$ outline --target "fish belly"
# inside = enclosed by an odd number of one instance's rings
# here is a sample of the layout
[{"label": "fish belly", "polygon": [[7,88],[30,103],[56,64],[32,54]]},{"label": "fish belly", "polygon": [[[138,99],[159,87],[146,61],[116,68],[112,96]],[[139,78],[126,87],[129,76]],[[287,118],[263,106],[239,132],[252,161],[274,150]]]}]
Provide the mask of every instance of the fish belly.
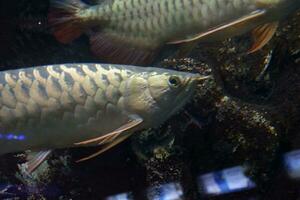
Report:
[{"label": "fish belly", "polygon": [[67,64],[65,65],[56,65],[5,71],[0,72],[0,154],[21,151],[29,149],[34,150],[38,150],[71,147],[77,142],[106,134],[118,128],[127,121],[124,111],[119,102],[122,101],[122,95],[120,87],[128,74],[123,71],[108,65],[88,64]]}]

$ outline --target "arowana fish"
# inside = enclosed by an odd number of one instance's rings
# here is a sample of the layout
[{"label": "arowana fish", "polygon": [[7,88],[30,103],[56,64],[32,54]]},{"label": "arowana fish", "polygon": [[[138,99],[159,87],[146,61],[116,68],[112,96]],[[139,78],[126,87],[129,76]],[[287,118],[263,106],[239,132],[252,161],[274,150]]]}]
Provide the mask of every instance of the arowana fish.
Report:
[{"label": "arowana fish", "polygon": [[135,132],[139,130],[158,126],[179,110],[192,96],[199,81],[208,78],[196,74],[156,68],[98,64],[63,64],[5,71],[0,71],[0,154],[29,150],[40,152],[28,164],[28,171],[33,171],[49,154],[52,149],[82,146],[102,146],[100,151],[81,160],[92,158],[126,139]]},{"label": "arowana fish", "polygon": [[187,52],[199,42],[213,41],[220,40],[245,33],[252,30],[254,43],[248,52],[254,52],[261,48],[271,39],[275,32],[278,25],[278,21],[300,8],[300,0],[99,0],[96,5],[89,5],[84,3],[79,0],[52,0],[51,7],[49,14],[49,22],[56,38],[63,43],[68,43],[80,36],[83,33],[87,33],[90,38],[91,50],[99,57],[111,63],[140,64],[139,65],[151,63],[158,54],[162,48],[169,44],[176,44],[180,46],[180,52]]}]

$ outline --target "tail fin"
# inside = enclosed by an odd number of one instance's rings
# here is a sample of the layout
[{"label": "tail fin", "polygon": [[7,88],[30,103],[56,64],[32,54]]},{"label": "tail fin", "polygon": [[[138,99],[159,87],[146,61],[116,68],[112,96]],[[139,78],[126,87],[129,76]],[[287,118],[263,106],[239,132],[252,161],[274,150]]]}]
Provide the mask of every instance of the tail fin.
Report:
[{"label": "tail fin", "polygon": [[48,16],[48,21],[52,31],[57,40],[63,43],[67,43],[71,42],[82,34],[83,30],[83,28],[81,24],[80,23],[81,19],[80,18],[77,14],[83,9],[87,7],[87,5],[79,0],[51,0],[51,7]]}]

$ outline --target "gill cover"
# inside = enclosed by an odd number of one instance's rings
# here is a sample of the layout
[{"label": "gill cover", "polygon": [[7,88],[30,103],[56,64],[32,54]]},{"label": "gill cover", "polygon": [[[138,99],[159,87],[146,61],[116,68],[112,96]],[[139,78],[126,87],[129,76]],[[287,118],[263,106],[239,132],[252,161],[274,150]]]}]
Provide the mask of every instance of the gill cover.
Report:
[{"label": "gill cover", "polygon": [[155,102],[151,95],[148,85],[148,82],[146,78],[139,75],[133,75],[127,82],[125,88],[126,86],[124,93],[124,108],[130,112],[131,113],[135,113],[141,115],[146,113],[144,112],[154,112],[152,111],[159,109],[155,106]]},{"label": "gill cover", "polygon": [[150,76],[148,80],[150,94],[155,101],[160,107],[164,107],[168,105],[173,101],[171,100],[177,96],[177,95],[181,90],[183,85],[183,81],[181,77],[179,76],[175,75],[161,74],[163,75]]},{"label": "gill cover", "polygon": [[180,95],[183,93],[189,93],[189,91],[186,91],[187,86],[185,81],[190,79],[193,75],[192,74],[186,75],[180,75],[176,73],[158,73],[154,72],[146,75],[144,74],[139,74],[135,75],[128,80],[124,94],[124,108],[130,113],[134,113],[139,115],[145,120],[144,123],[151,126],[165,120],[163,119],[178,108],[177,107],[180,105],[175,102],[180,101],[185,102],[185,99],[189,98],[189,95]]}]

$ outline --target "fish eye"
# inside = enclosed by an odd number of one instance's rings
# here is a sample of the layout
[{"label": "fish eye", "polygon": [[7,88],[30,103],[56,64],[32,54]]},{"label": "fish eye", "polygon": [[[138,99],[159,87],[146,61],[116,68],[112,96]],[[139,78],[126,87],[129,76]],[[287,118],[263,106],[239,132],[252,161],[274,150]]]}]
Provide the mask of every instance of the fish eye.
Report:
[{"label": "fish eye", "polygon": [[178,87],[181,83],[181,81],[179,77],[175,76],[171,76],[169,79],[169,85],[172,87]]}]

